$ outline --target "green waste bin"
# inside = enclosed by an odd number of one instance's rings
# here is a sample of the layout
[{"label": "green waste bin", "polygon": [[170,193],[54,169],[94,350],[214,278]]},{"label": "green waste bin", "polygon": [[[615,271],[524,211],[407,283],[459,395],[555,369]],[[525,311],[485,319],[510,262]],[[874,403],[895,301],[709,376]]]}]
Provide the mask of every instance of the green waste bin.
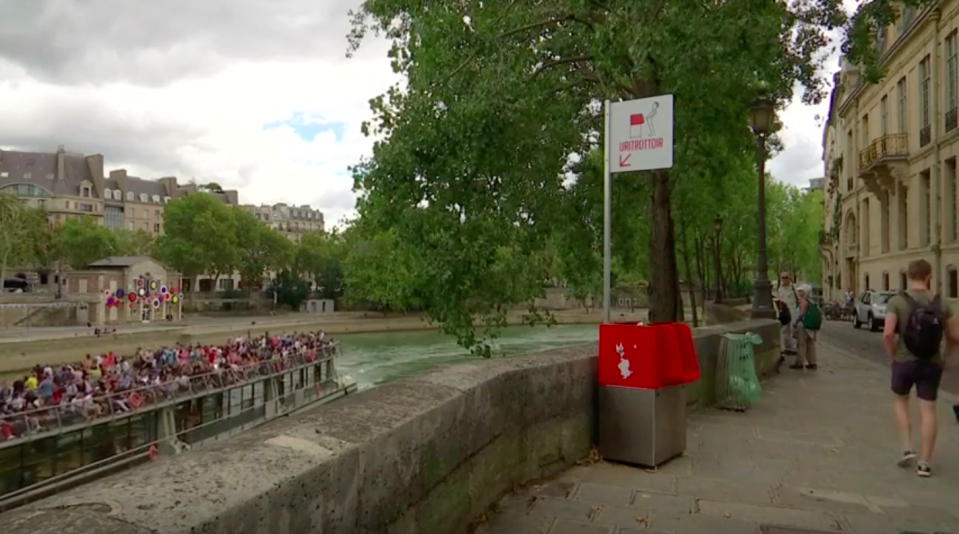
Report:
[{"label": "green waste bin", "polygon": [[753,347],[761,344],[763,339],[756,333],[736,334],[727,333],[722,335],[722,341],[716,371],[716,402],[718,407],[729,410],[744,411],[761,400],[761,386],[755,367],[755,360]]}]

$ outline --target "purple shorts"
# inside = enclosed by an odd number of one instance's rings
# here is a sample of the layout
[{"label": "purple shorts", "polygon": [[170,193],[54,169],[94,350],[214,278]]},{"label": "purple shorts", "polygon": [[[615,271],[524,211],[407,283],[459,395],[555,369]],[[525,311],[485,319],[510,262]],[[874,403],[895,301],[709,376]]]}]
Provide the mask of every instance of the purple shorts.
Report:
[{"label": "purple shorts", "polygon": [[937,401],[938,391],[943,375],[943,367],[938,361],[911,360],[903,362],[897,361],[893,362],[892,369],[891,390],[898,395],[905,396],[910,394],[913,387],[915,387],[918,399],[929,401]]}]

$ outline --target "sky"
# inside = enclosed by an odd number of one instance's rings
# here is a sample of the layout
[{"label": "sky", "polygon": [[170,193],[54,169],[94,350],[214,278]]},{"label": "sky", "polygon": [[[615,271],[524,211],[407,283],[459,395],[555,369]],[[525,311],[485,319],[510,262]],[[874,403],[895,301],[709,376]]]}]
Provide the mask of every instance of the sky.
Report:
[{"label": "sky", "polygon": [[[360,0],[165,0],[159,3],[122,0],[0,0],[0,148],[51,152],[61,145],[72,152],[104,154],[106,170],[125,168],[132,175],[150,179],[173,175],[183,181],[216,182],[225,188],[239,190],[241,203],[309,205],[324,211],[328,226],[353,215],[354,199],[348,167],[371,153],[373,141],[360,133],[360,124],[371,117],[368,102],[398,80],[387,60],[388,43],[368,39],[353,58],[347,59],[348,10]],[[777,179],[802,187],[822,175],[821,128],[816,116],[826,116],[827,104],[808,108],[795,102],[781,113],[786,149],[767,166]]]}]

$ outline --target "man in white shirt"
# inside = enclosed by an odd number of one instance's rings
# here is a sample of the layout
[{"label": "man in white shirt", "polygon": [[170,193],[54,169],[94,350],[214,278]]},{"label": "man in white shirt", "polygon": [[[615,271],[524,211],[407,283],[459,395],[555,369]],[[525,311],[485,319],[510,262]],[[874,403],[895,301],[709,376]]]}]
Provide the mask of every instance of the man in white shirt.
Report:
[{"label": "man in white shirt", "polygon": [[[784,272],[780,275],[780,280],[777,292],[777,298],[785,304],[791,315],[796,315],[799,304],[797,293],[795,287],[792,283],[790,273]],[[781,327],[783,355],[797,355],[797,342],[793,325],[793,321],[789,321]]]}]

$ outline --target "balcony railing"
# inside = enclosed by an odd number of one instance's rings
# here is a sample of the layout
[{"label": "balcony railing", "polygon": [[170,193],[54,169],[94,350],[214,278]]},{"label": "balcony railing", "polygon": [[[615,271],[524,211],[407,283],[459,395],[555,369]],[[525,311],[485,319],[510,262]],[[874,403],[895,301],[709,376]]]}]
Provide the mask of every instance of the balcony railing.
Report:
[{"label": "balcony railing", "polygon": [[864,169],[880,159],[892,156],[908,156],[908,140],[906,134],[887,134],[873,141],[867,148],[860,151],[859,156],[859,165],[860,169]]},{"label": "balcony railing", "polygon": [[919,146],[923,147],[931,142],[931,126],[927,125],[920,130],[919,137]]},{"label": "balcony railing", "polygon": [[944,131],[947,132],[951,131],[957,127],[957,108],[954,108],[945,113],[945,118]]}]

